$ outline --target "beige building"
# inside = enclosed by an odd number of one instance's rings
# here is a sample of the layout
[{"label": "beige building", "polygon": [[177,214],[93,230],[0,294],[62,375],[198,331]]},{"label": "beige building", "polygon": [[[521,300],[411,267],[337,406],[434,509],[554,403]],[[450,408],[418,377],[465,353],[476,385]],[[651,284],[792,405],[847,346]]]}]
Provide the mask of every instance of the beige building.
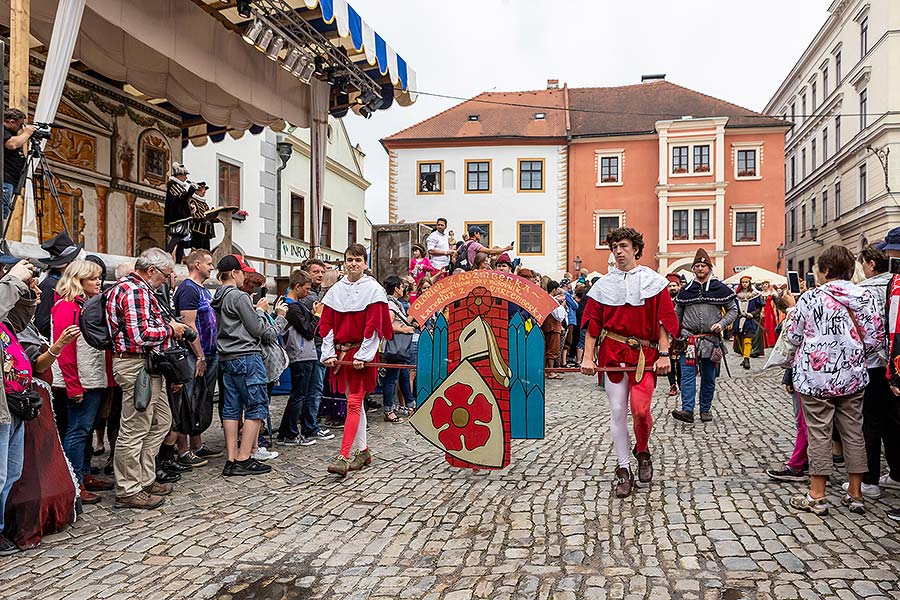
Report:
[{"label": "beige building", "polygon": [[900,2],[893,0],[834,0],[828,10],[831,14],[767,105],[765,113],[792,121],[795,127],[787,133],[785,147],[786,215],[782,269],[809,272],[821,247],[841,243],[857,253],[865,244],[881,239],[890,228],[900,225],[900,80],[897,76],[900,58]]}]

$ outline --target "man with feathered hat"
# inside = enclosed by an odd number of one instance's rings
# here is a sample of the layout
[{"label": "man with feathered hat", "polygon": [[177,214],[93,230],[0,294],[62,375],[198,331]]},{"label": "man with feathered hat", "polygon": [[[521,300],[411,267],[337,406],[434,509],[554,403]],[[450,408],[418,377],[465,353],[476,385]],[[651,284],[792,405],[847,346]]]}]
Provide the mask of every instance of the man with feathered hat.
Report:
[{"label": "man with feathered hat", "polygon": [[723,330],[738,318],[738,308],[732,288],[712,276],[713,263],[705,249],[701,248],[696,251],[692,266],[694,280],[680,289],[675,299],[675,310],[681,326],[681,337],[687,339],[687,347],[681,358],[682,368],[682,381],[681,385],[682,409],[671,412],[674,419],[693,424],[698,370],[700,374],[700,419],[705,422],[712,421],[711,408],[719,363],[722,359],[725,349],[721,336]]}]

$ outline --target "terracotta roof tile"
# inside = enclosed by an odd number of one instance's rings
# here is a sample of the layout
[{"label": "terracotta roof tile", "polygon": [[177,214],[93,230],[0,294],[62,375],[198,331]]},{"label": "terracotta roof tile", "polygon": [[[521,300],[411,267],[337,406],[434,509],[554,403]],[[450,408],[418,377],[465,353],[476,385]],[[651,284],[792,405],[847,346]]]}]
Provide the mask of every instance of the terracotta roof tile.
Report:
[{"label": "terracotta roof tile", "polygon": [[[729,117],[726,127],[783,127],[788,123],[687,88],[662,80],[626,86],[568,89],[571,127],[573,137],[653,132],[657,121],[679,119],[683,116],[702,117]],[[383,139],[382,142],[425,140],[512,138],[563,138],[566,134],[564,89],[515,92],[486,92]],[[536,112],[545,112],[545,119],[535,119]],[[478,115],[478,121],[469,121],[469,115]]]},{"label": "terracotta roof tile", "polygon": [[[566,137],[563,89],[548,90],[517,92],[486,92],[450,108],[430,118],[383,139],[382,142],[431,139],[463,139],[533,137]],[[535,113],[544,112],[545,118],[536,120]],[[478,115],[478,121],[469,121],[469,115]]]},{"label": "terracotta roof tile", "polygon": [[601,88],[569,88],[569,99],[572,133],[573,137],[648,132],[655,131],[655,123],[660,120],[675,120],[688,115],[695,118],[708,117],[729,117],[726,127],[772,127],[787,126],[785,122],[666,81],[662,80],[626,86]]}]

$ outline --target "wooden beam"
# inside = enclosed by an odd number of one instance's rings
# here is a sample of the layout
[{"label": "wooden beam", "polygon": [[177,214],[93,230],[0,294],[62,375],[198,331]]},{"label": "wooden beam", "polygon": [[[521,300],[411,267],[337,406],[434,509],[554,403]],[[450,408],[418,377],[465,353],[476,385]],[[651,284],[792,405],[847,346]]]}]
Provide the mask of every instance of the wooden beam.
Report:
[{"label": "wooden beam", "polygon": [[[8,107],[13,108],[18,108],[28,115],[29,111],[28,99],[29,81],[30,27],[30,0],[10,0],[10,23],[9,74]],[[13,241],[20,241],[22,237],[23,211],[24,193],[22,195],[10,217],[9,228],[7,234],[7,239]]]}]

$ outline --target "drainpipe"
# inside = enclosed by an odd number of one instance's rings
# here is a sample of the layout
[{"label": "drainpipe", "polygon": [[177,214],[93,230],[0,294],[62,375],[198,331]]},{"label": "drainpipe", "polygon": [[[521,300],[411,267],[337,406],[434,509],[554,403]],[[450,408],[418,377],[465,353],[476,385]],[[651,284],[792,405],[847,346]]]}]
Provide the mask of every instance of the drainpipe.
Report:
[{"label": "drainpipe", "polygon": [[[282,172],[286,167],[293,153],[293,145],[281,138],[276,144],[278,158],[282,161],[280,165],[276,170],[276,259],[281,261],[282,255],[281,243],[282,231]],[[278,267],[278,274],[282,273],[280,264]]]}]

